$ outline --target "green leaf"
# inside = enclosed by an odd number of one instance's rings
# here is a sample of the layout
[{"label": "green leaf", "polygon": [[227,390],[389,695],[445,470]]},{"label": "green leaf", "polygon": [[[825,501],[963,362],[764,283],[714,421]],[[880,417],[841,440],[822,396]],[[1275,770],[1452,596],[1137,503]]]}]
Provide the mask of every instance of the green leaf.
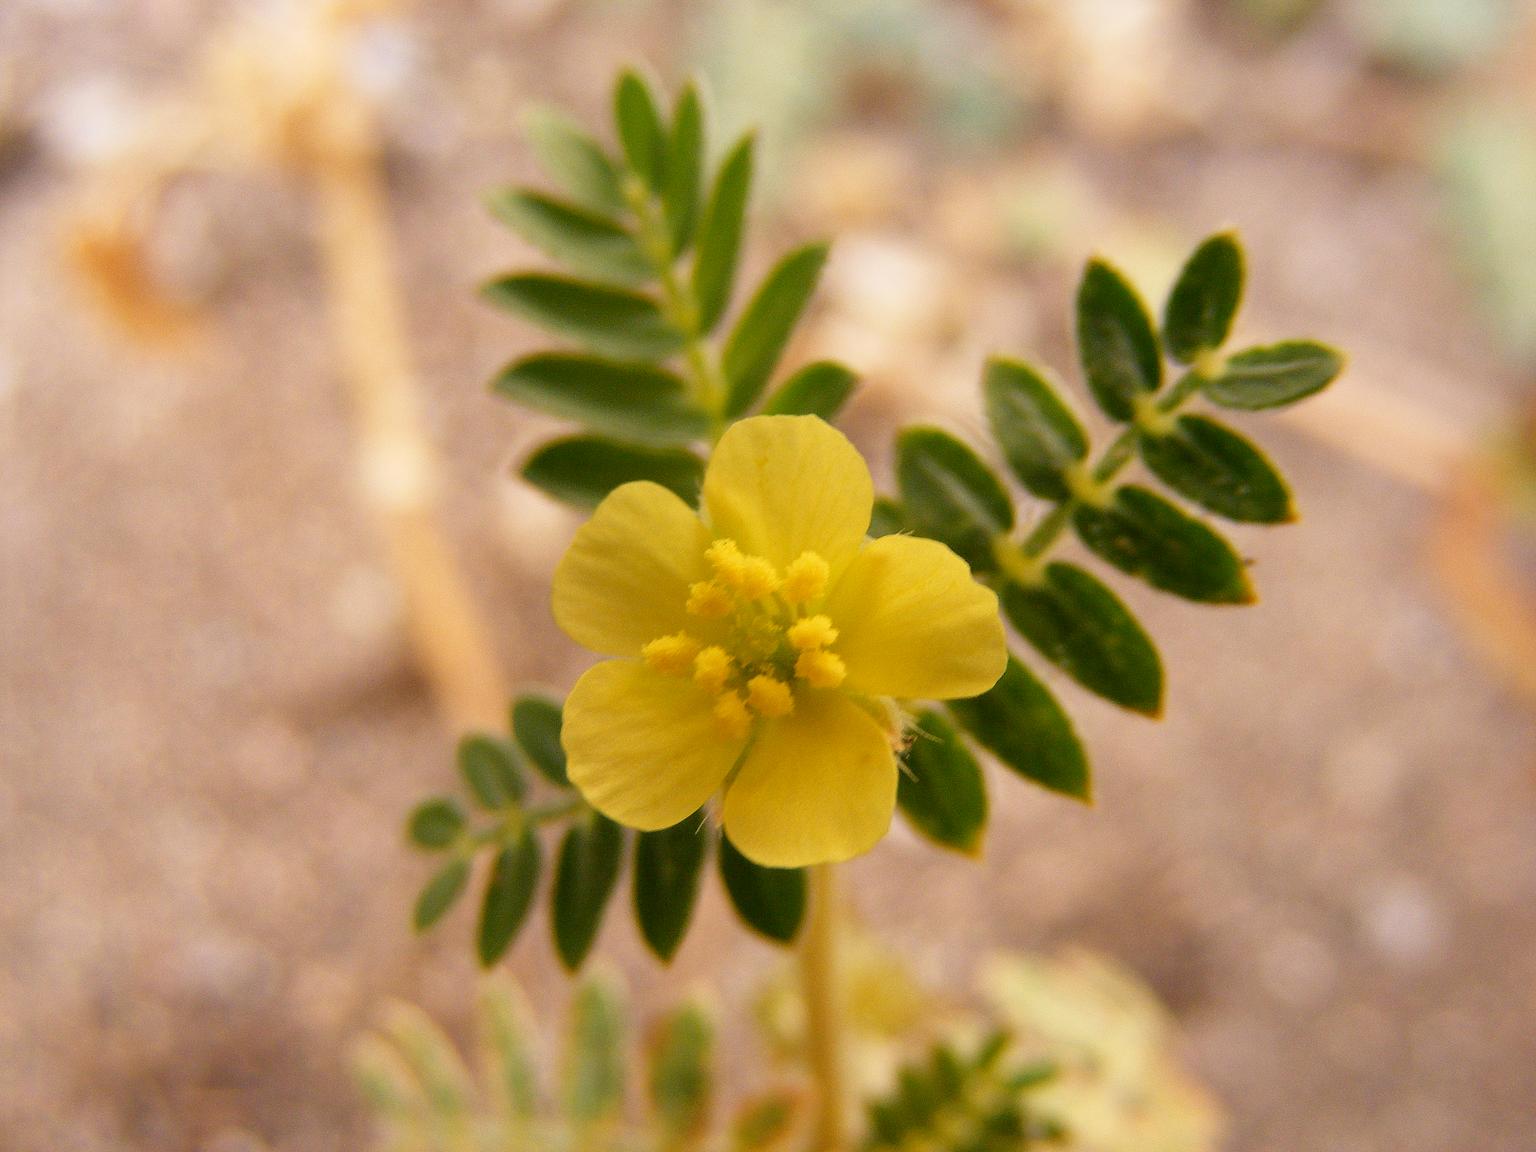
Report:
[{"label": "green leaf", "polygon": [[469,875],[470,863],[468,859],[460,857],[452,860],[430,879],[420,893],[414,909],[413,922],[417,932],[425,931],[434,924],[452,907],[464,890]]},{"label": "green leaf", "polygon": [[565,1112],[578,1126],[585,1127],[616,1117],[622,1105],[625,1079],[625,1007],[623,995],[616,983],[609,979],[589,978],[579,986],[572,1001],[570,1027],[565,1066]]},{"label": "green leaf", "polygon": [[797,1098],[784,1089],[767,1096],[746,1102],[736,1116],[731,1125],[731,1152],[782,1152],[793,1131],[799,1108]]},{"label": "green leaf", "polygon": [[516,188],[497,190],[486,201],[492,212],[538,249],[582,275],[634,284],[645,283],[655,275],[631,234],[613,221],[533,191]]},{"label": "green leaf", "polygon": [[666,175],[666,133],[656,101],[647,83],[635,71],[627,70],[619,77],[614,96],[614,119],[625,157],[630,168],[654,190],[661,191]]},{"label": "green leaf", "polygon": [[654,301],[649,297],[605,284],[541,273],[524,273],[507,276],[488,283],[482,291],[490,302],[517,312],[533,322],[602,355],[618,358],[663,359],[681,349],[684,338],[669,324]]},{"label": "green leaf", "polygon": [[857,375],[844,365],[831,361],[817,361],[802,367],[772,393],[764,403],[763,414],[814,415],[831,422],[851,395],[857,381]]},{"label": "green leaf", "polygon": [[1013,471],[1028,491],[1041,498],[1054,501],[1066,500],[1072,493],[1066,475],[1087,457],[1089,443],[1080,423],[1060,397],[1060,391],[1040,371],[1022,362],[994,357],[986,365],[983,386],[987,416],[994,436]]},{"label": "green leaf", "polygon": [[501,849],[496,856],[485,894],[477,935],[477,950],[481,966],[489,967],[502,957],[520,929],[531,907],[541,869],[541,855],[539,843],[531,829],[525,828],[515,843]]},{"label": "green leaf", "polygon": [[1289,488],[1272,464],[1250,441],[1220,423],[1201,416],[1187,415],[1178,418],[1173,432],[1160,436],[1143,435],[1139,438],[1141,457],[1151,471],[1176,491],[1217,514],[1235,521],[1274,524],[1295,519]]},{"label": "green leaf", "polygon": [[596,432],[642,443],[685,443],[705,437],[709,429],[709,418],[690,403],[685,382],[675,374],[647,363],[618,361],[567,353],[539,353],[510,364],[495,380],[494,388],[503,397],[550,414],[580,422]]},{"label": "green leaf", "polygon": [[733,329],[723,351],[722,369],[727,389],[726,416],[736,417],[750,409],[762,392],[780,358],[790,336],[814,290],[830,248],[820,242],[792,251],[769,273]]},{"label": "green leaf", "polygon": [[1074,526],[1081,540],[1105,561],[1159,589],[1198,602],[1222,604],[1250,603],[1255,599],[1241,559],[1221,536],[1156,494],[1134,485],[1118,488],[1107,506],[1083,505],[1074,512]]},{"label": "green leaf", "polygon": [[996,565],[992,547],[993,538],[1010,532],[1014,523],[1013,505],[1001,482],[969,446],[937,428],[916,427],[903,430],[897,438],[896,475],[905,512],[919,531],[946,544],[979,571],[991,571]]},{"label": "green leaf", "polygon": [[461,739],[457,751],[457,765],[471,792],[482,807],[491,810],[500,809],[522,798],[526,790],[526,783],[516,762],[512,748],[503,741],[479,734],[471,734]]},{"label": "green leaf", "polygon": [[487,979],[482,983],[480,1023],[485,1049],[489,1055],[488,1065],[490,1088],[496,1093],[506,1114],[526,1120],[534,1115],[538,1107],[537,1036],[532,1013],[520,989],[509,977]]},{"label": "green leaf", "polygon": [[912,527],[905,511],[898,502],[887,497],[877,497],[874,503],[869,531],[869,537],[874,538],[911,531]]},{"label": "green leaf", "polygon": [[618,879],[624,843],[624,833],[619,825],[596,811],[586,818],[573,823],[565,835],[559,854],[553,892],[551,921],[556,948],[567,970],[574,972],[582,965],[596,938],[603,915]]},{"label": "green leaf", "polygon": [[940,845],[973,855],[980,853],[988,814],[987,795],[981,769],[956,730],[940,713],[929,710],[917,715],[912,739],[903,756],[904,766],[898,780],[898,804],[915,829]]},{"label": "green leaf", "polygon": [[627,482],[646,480],[662,485],[692,505],[697,503],[705,467],[697,455],[681,448],[657,448],[628,444],[598,436],[573,436],[545,443],[524,465],[521,474],[527,481],[557,499],[582,509],[594,509],[613,489]]},{"label": "green leaf", "polygon": [[1189,364],[1204,352],[1219,349],[1228,337],[1242,297],[1245,270],[1243,252],[1235,233],[1225,232],[1210,237],[1200,244],[1183,267],[1165,303],[1163,326],[1164,338],[1170,354],[1178,362]]},{"label": "green leaf", "polygon": [[1214,403],[1233,409],[1258,410],[1287,406],[1313,395],[1329,385],[1344,368],[1344,357],[1333,348],[1311,341],[1288,341],[1244,350],[1230,357],[1219,376],[1205,383],[1203,391]]},{"label": "green leaf", "polygon": [[561,741],[563,713],[560,702],[544,696],[528,694],[517,699],[512,706],[511,719],[515,739],[534,766],[550,783],[567,790],[570,786],[566,771],[566,757]]},{"label": "green leaf", "polygon": [[530,110],[525,121],[525,128],[537,157],[562,190],[584,208],[603,215],[614,216],[626,210],[619,170],[607,153],[581,126],[559,111],[543,106]]},{"label": "green leaf", "polygon": [[697,216],[705,147],[705,116],[703,103],[696,85],[690,82],[680,93],[674,111],[667,151],[667,167],[662,195],[664,211],[670,230],[674,256],[686,250],[693,237]]},{"label": "green leaf", "polygon": [[1133,288],[1116,269],[1099,259],[1089,261],[1078,292],[1076,308],[1079,355],[1090,391],[1103,412],[1116,421],[1129,421],[1134,414],[1134,397],[1155,392],[1162,383],[1162,360],[1158,340],[1147,310]]},{"label": "green leaf", "polygon": [[660,960],[670,961],[685,935],[699,891],[701,873],[708,847],[705,813],[699,812],[670,828],[642,833],[638,838],[635,857],[634,896],[637,919],[646,943]]},{"label": "green leaf", "polygon": [[1070,721],[1046,687],[1020,662],[1011,657],[1004,675],[989,692],[969,700],[949,701],[948,708],[957,721],[1007,767],[1044,787],[1087,802],[1091,800],[1091,783],[1087,759]]},{"label": "green leaf", "polygon": [[408,837],[416,847],[429,851],[436,851],[445,849],[452,845],[464,830],[465,816],[459,804],[450,797],[437,797],[423,802],[414,809],[409,818],[407,826]]},{"label": "green leaf", "polygon": [[806,880],[803,869],[768,868],[757,864],[740,853],[722,832],[718,860],[719,871],[733,906],[743,921],[751,928],[772,941],[784,944],[792,942],[798,933],[806,908]]},{"label": "green leaf", "polygon": [[700,331],[711,332],[725,313],[731,298],[754,165],[755,135],[747,133],[721,163],[710,194],[700,231],[692,274],[692,289],[699,311],[698,322]]},{"label": "green leaf", "polygon": [[1162,711],[1163,673],[1157,649],[1135,618],[1114,593],[1088,572],[1071,564],[1056,562],[1045,567],[1040,584],[1008,583],[1001,590],[1002,606],[1011,623],[1039,652],[1089,690],[1125,708],[1156,717]]},{"label": "green leaf", "polygon": [[711,1070],[713,1056],[714,1026],[709,1014],[702,1005],[693,1002],[677,1010],[664,1020],[650,1050],[648,1085],[654,1113],[664,1138],[661,1146],[668,1148],[691,1147],[703,1134],[708,1122],[713,1088]]}]

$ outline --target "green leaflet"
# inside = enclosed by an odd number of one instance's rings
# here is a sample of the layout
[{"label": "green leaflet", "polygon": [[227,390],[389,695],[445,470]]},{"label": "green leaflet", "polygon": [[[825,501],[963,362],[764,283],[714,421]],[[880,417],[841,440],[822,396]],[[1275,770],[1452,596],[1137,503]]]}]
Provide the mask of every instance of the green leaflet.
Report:
[{"label": "green leaflet", "polygon": [[1160,715],[1163,695],[1163,674],[1159,654],[1148,635],[1116,595],[1083,568],[1057,561],[1046,566],[1040,584],[1006,583],[1000,591],[1003,608],[1012,625],[1041,653],[1087,689],[1123,707],[1152,716]]},{"label": "green leaflet", "polygon": [[1189,415],[1178,417],[1174,431],[1163,436],[1141,435],[1140,453],[1148,468],[1174,490],[1215,513],[1235,521],[1275,524],[1293,520],[1295,515],[1288,486],[1269,460],[1248,440],[1223,425],[1203,416]]},{"label": "green leaflet", "polygon": [[1044,499],[1056,501],[1067,499],[1071,493],[1066,474],[1085,459],[1090,445],[1078,420],[1060,397],[1060,390],[1038,370],[1022,362],[995,357],[987,362],[983,383],[986,412],[994,436],[1013,472],[1029,492]]},{"label": "green leaflet", "polygon": [[987,794],[980,766],[950,722],[940,713],[928,709],[917,716],[909,745],[903,755],[903,769],[898,779],[898,805],[915,828],[937,844],[972,856],[980,853],[988,815]]},{"label": "green leaflet", "polygon": [[705,148],[705,113],[697,86],[689,82],[679,95],[674,112],[667,149],[667,165],[662,195],[663,207],[671,234],[673,255],[682,254],[692,240],[696,223]]},{"label": "green leaflet", "polygon": [[918,427],[903,430],[898,438],[896,473],[905,512],[921,532],[948,545],[976,569],[986,571],[996,568],[991,541],[1013,529],[1014,512],[1011,500],[999,480],[968,446],[937,428]]},{"label": "green leaflet", "polygon": [[674,373],[646,363],[618,361],[572,353],[536,353],[507,366],[493,383],[495,390],[506,398],[553,415],[577,421],[598,433],[640,443],[671,444],[692,442],[708,435],[709,418],[688,399],[686,383]]},{"label": "green leaflet", "polygon": [[482,291],[491,302],[523,314],[526,318],[601,355],[617,358],[662,359],[681,349],[684,337],[666,321],[656,303],[649,297],[609,285],[544,273],[521,273],[492,280]]},{"label": "green leaflet", "polygon": [[690,504],[697,504],[705,466],[699,457],[684,449],[643,447],[596,436],[575,436],[547,442],[524,464],[521,473],[525,480],[557,499],[583,509],[594,509],[616,486],[644,479],[666,487]]},{"label": "green leaflet", "polygon": [[702,810],[670,828],[642,833],[638,839],[635,856],[634,891],[635,912],[644,939],[654,954],[663,961],[670,961],[685,935],[699,891],[701,874],[708,848],[707,818]]},{"label": "green leaflet", "polygon": [[649,1050],[648,1087],[654,1114],[668,1148],[693,1147],[707,1127],[713,1094],[712,1069],[715,1030],[711,1017],[701,1004],[691,1003],[679,1008],[664,1020]]},{"label": "green leaflet", "polygon": [[1043,684],[1018,661],[1011,657],[1005,673],[994,687],[976,698],[947,702],[950,713],[980,743],[1009,768],[1047,788],[1084,801],[1092,799],[1088,762],[1069,719]]},{"label": "green leaflet", "polygon": [[591,978],[580,984],[572,1001],[569,1035],[565,1059],[564,1093],[566,1113],[580,1126],[592,1126],[615,1118],[622,1108],[625,1076],[625,1026],[626,1010],[623,995],[615,981],[605,978]]},{"label": "green leaflet", "polygon": [[593,812],[568,828],[561,846],[555,877],[552,906],[552,928],[557,950],[565,967],[573,972],[580,967],[594,943],[607,905],[616,885],[622,860],[624,833],[620,826],[599,813]]},{"label": "green leaflet", "polygon": [[829,250],[827,244],[811,244],[791,252],[769,273],[733,329],[722,354],[722,368],[727,390],[726,415],[734,418],[748,411],[760,396],[780,358],[788,340],[814,290]]},{"label": "green leaflet", "polygon": [[851,395],[857,381],[857,375],[844,365],[833,361],[818,361],[804,366],[790,377],[766,399],[762,413],[769,415],[816,415],[829,422],[833,420]]},{"label": "green leaflet", "polygon": [[524,828],[516,841],[497,852],[485,893],[477,934],[477,950],[481,965],[488,968],[502,957],[520,929],[531,907],[541,871],[541,852],[539,844],[531,829]]},{"label": "green leaflet", "polygon": [[1077,295],[1076,309],[1079,355],[1088,385],[1101,410],[1112,419],[1124,422],[1133,418],[1135,397],[1152,394],[1161,386],[1163,366],[1159,342],[1146,309],[1136,292],[1119,271],[1100,259],[1089,261]]},{"label": "green leaflet", "polygon": [[408,820],[407,833],[410,840],[416,847],[429,851],[439,851],[451,847],[465,828],[465,814],[457,801],[447,797],[438,797],[423,802],[414,809]]},{"label": "green leaflet", "polygon": [[782,944],[790,943],[797,936],[806,908],[806,879],[803,869],[768,868],[757,864],[742,855],[722,832],[720,838],[718,867],[727,892],[737,913],[748,926],[770,940]]},{"label": "green leaflet", "polygon": [[1180,363],[1191,364],[1202,353],[1219,349],[1228,336],[1242,297],[1244,281],[1244,256],[1235,233],[1225,232],[1210,237],[1198,246],[1184,266],[1169,295],[1164,310],[1163,333],[1170,355]]},{"label": "green leaflet", "polygon": [[493,213],[546,255],[566,265],[579,274],[629,284],[642,284],[654,278],[654,273],[631,233],[614,221],[529,189],[500,189],[489,196],[487,202]]},{"label": "green leaflet", "polygon": [[425,931],[438,921],[449,910],[462,894],[469,876],[470,862],[463,857],[453,859],[431,878],[420,893],[414,909],[413,922],[417,932]]},{"label": "green leaflet", "polygon": [[521,799],[526,792],[526,783],[516,762],[514,750],[505,742],[478,733],[461,738],[457,752],[458,767],[471,793],[484,809],[497,810]]},{"label": "green leaflet", "polygon": [[904,508],[896,501],[886,497],[877,497],[874,503],[869,531],[869,537],[874,538],[912,531],[912,526]]},{"label": "green leaflet", "polygon": [[511,710],[512,729],[518,745],[541,774],[551,783],[561,788],[569,788],[570,784],[566,774],[566,756],[561,743],[562,707],[558,701],[543,696],[528,694],[516,699]]},{"label": "green leaflet", "polygon": [[533,1115],[538,1105],[536,1028],[528,1005],[519,988],[510,980],[489,979],[483,982],[480,998],[481,1031],[491,1073],[486,1079],[504,1114],[525,1120]]},{"label": "green leaflet", "polygon": [[698,325],[700,331],[712,332],[725,313],[732,294],[754,165],[755,136],[749,133],[740,140],[722,162],[711,191],[698,238],[692,274],[692,288],[699,308]]},{"label": "green leaflet", "polygon": [[654,96],[647,84],[636,72],[627,70],[619,77],[614,96],[614,119],[628,166],[654,190],[661,191],[664,185],[667,165],[666,134]]},{"label": "green leaflet", "polygon": [[1223,538],[1158,495],[1136,485],[1117,488],[1109,504],[1103,506],[1083,505],[1075,510],[1072,521],[1081,540],[1100,557],[1129,575],[1140,577],[1155,588],[1195,601],[1216,604],[1247,604],[1255,599],[1242,560]]},{"label": "green leaflet", "polygon": [[626,210],[620,173],[604,149],[576,122],[558,111],[545,107],[535,107],[525,117],[525,128],[536,155],[546,170],[565,194],[585,209],[603,216],[618,216]]},{"label": "green leaflet", "polygon": [[1337,377],[1344,367],[1344,356],[1328,346],[1312,341],[1298,340],[1247,349],[1230,357],[1217,377],[1205,383],[1203,391],[1207,397],[1221,406],[1243,410],[1258,410],[1288,406],[1321,391]]}]

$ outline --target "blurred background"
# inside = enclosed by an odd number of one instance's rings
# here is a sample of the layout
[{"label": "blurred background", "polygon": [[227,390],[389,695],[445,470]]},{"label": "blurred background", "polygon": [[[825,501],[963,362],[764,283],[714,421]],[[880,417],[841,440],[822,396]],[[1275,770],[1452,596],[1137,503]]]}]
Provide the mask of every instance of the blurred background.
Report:
[{"label": "blurred background", "polygon": [[[1262,593],[1257,607],[1208,612],[1116,582],[1163,648],[1171,685],[1164,723],[1124,716],[1055,678],[1096,760],[1098,806],[1089,812],[994,773],[994,821],[981,863],[940,856],[901,830],[847,873],[859,916],[931,982],[961,991],[988,950],[1087,944],[1147,978],[1178,1018],[1186,1060],[1230,1113],[1227,1147],[1242,1152],[1530,1152],[1536,1139],[1536,14],[1525,0],[731,0],[439,0],[370,7],[339,47],[344,83],[376,118],[423,433],[436,454],[443,526],[509,682],[564,690],[588,660],[554,630],[547,579],[577,519],[518,483],[510,465],[549,426],[488,394],[493,371],[542,339],[475,298],[479,281],[534,257],[481,208],[487,187],[537,177],[518,123],[530,100],[562,105],[600,126],[614,69],[639,60],[667,85],[702,72],[724,131],[760,123],[766,152],[748,274],[794,241],[835,235],[834,255],[796,356],[840,356],[866,375],[846,425],[882,473],[898,420],[979,428],[976,380],[986,352],[1030,355],[1072,379],[1069,306],[1081,261],[1102,251],[1157,300],[1198,238],[1235,224],[1252,263],[1239,341],[1311,335],[1347,350],[1352,367],[1330,394],[1267,426],[1263,440],[1292,479],[1304,518],[1287,532],[1235,528]],[[168,0],[3,0],[0,25],[0,1148],[350,1150],[367,1138],[344,1053],[387,995],[415,999],[461,1030],[475,980],[466,908],[425,939],[411,936],[408,905],[425,872],[400,833],[409,806],[451,783],[451,735],[416,669],[402,624],[406,609],[331,336],[323,215],[260,112],[262,85],[302,56],[312,18],[305,6]],[[777,961],[707,890],[696,929],[670,970],[659,969],[616,914],[600,942],[648,1006],[701,981],[740,1004]],[[540,1000],[566,995],[541,922],[509,962]]]}]

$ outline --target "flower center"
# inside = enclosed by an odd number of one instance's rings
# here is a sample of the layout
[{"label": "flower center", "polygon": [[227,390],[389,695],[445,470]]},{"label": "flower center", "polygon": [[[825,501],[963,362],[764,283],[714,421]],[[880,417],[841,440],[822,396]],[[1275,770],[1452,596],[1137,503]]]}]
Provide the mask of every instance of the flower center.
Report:
[{"label": "flower center", "polygon": [[814,610],[826,595],[829,572],[827,561],[815,552],[803,552],[782,574],[765,558],[743,553],[732,539],[715,540],[706,553],[714,578],[690,586],[686,612],[701,619],[699,629],[662,636],[645,645],[641,654],[648,665],[662,674],[690,677],[714,695],[713,713],[725,735],[744,739],[755,717],[780,718],[793,713],[796,687],[836,688],[847,675],[843,660],[831,650],[839,635],[830,618]]}]

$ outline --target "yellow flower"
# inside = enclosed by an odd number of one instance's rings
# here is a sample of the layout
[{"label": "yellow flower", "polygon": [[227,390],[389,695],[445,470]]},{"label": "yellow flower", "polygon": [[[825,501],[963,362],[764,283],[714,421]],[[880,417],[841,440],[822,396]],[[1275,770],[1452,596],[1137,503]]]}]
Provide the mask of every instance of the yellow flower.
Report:
[{"label": "yellow flower", "polygon": [[612,657],[581,676],[566,702],[563,736],[570,779],[596,809],[632,828],[659,829],[682,821],[722,790],[721,819],[736,848],[764,866],[795,867],[850,858],[871,848],[888,829],[897,790],[895,750],[903,739],[890,698],[948,699],[974,696],[988,690],[1005,670],[1006,647],[995,594],[974,581],[965,562],[940,543],[902,535],[866,540],[874,496],[868,468],[847,439],[817,417],[771,416],[739,421],[724,434],[704,475],[701,517],[667,489],[648,482],[627,483],[611,493],[577,534],[553,578],[553,608],[557,622],[577,643]]}]

